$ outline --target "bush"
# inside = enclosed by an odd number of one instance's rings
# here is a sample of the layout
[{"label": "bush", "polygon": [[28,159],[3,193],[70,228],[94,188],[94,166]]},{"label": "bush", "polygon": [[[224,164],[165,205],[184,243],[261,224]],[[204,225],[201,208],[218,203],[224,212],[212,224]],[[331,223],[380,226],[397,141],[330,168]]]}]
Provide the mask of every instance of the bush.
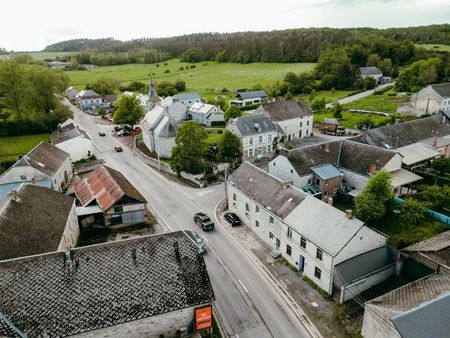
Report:
[{"label": "bush", "polygon": [[178,68],[180,69],[178,70],[183,71],[184,69],[184,67],[182,66]]},{"label": "bush", "polygon": [[175,83],[175,88],[176,88],[178,92],[185,91],[186,89],[186,85],[185,81],[179,80],[178,79]]},{"label": "bush", "polygon": [[192,69],[196,68],[196,65],[190,65],[191,70]]},{"label": "bush", "polygon": [[166,73],[170,73],[170,71],[171,70],[167,69],[163,72],[166,74]]},{"label": "bush", "polygon": [[169,64],[166,62],[165,61],[164,66],[167,66]]}]

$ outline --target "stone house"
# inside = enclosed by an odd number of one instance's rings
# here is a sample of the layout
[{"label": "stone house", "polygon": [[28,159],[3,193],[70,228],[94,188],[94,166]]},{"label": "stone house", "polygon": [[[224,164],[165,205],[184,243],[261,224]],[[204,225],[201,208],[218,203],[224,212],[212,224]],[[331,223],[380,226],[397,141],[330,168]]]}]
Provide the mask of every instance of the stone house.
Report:
[{"label": "stone house", "polygon": [[9,193],[6,198],[0,201],[0,261],[57,251],[66,251],[76,247],[79,235],[79,230],[76,210],[75,199],[51,189],[32,184],[23,184]]},{"label": "stone house", "polygon": [[262,114],[270,118],[274,124],[278,126],[281,134],[285,136],[288,141],[295,138],[302,138],[310,136],[312,134],[313,124],[313,113],[309,106],[302,100],[295,101],[295,100],[282,100],[278,101],[265,103],[255,110],[254,114]]},{"label": "stone house", "polygon": [[66,152],[70,154],[71,161],[75,162],[80,160],[85,159],[93,155],[93,142],[87,133],[78,126],[73,123],[63,125],[58,125],[57,130],[50,135],[51,142],[53,145]]},{"label": "stone house", "polygon": [[187,109],[187,119],[196,121],[201,124],[210,127],[216,125],[224,125],[224,112],[217,106],[205,103],[194,103]]},{"label": "stone house", "polygon": [[66,152],[49,143],[42,142],[34,148],[20,159],[16,163],[0,176],[0,184],[7,183],[30,181],[46,178],[52,180],[52,189],[59,191],[63,191],[71,180],[73,176],[72,165],[70,155]]},{"label": "stone house", "polygon": [[[8,261],[0,261],[0,283],[2,287],[0,300],[1,318],[8,318],[0,326],[0,336],[7,330],[23,337],[170,337],[193,336],[195,326],[212,324],[211,308],[215,300],[214,293],[203,257],[199,255],[196,243],[183,231],[178,231],[82,247],[65,252],[50,253]],[[200,308],[206,316],[202,319],[195,316]]]},{"label": "stone house", "polygon": [[279,253],[303,275],[309,278],[322,289],[342,302],[389,277],[394,271],[395,265],[386,247],[387,237],[369,228],[351,215],[351,211],[344,213],[312,196],[258,168],[245,161],[231,176],[227,183],[227,198],[230,211],[236,213],[245,225],[262,239],[275,253]]},{"label": "stone house", "polygon": [[415,109],[418,116],[421,116],[426,114],[430,115],[435,114],[442,112],[450,113],[450,82],[446,83],[436,84],[429,85],[413,95],[410,102]]},{"label": "stone house", "polygon": [[275,154],[275,146],[278,134],[278,130],[272,121],[267,117],[263,115],[251,115],[249,116],[244,116],[232,119],[227,123],[226,129],[227,129],[239,137],[241,141],[241,145],[242,157],[244,161],[250,161],[265,157],[270,158]]},{"label": "stone house", "polygon": [[104,165],[100,165],[74,186],[74,193],[81,205],[77,211],[80,221],[80,225],[87,227],[94,224],[106,226],[122,225],[123,224],[129,225],[144,222],[146,221],[147,203],[145,199],[127,179],[119,172]]}]

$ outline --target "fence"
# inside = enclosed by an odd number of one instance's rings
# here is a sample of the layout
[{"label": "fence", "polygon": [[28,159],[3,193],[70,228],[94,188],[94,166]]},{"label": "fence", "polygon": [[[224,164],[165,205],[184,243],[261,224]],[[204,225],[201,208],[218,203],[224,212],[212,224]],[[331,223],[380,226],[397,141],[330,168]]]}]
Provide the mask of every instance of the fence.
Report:
[{"label": "fence", "polygon": [[[430,209],[427,209],[426,212],[427,216],[428,215],[435,220],[437,220],[448,225],[450,225],[450,217],[447,216],[438,212],[434,211]],[[398,205],[403,205],[405,202],[406,201],[398,197],[394,197],[394,203]]]}]

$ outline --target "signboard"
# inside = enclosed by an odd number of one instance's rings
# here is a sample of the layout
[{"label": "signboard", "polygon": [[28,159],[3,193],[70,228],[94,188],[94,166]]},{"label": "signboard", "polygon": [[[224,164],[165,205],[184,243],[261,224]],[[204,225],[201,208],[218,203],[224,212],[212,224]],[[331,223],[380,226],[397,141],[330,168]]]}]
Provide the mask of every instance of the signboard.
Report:
[{"label": "signboard", "polygon": [[208,306],[207,306],[195,309],[195,327],[196,331],[202,330],[205,329],[212,328],[213,324],[212,317],[212,306],[210,305]]}]

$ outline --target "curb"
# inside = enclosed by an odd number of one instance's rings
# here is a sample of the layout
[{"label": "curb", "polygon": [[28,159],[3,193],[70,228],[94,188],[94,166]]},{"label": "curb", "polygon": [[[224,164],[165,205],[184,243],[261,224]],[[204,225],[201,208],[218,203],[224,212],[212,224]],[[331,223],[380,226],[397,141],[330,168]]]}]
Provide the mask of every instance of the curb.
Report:
[{"label": "curb", "polygon": [[306,315],[306,314],[298,304],[294,300],[289,293],[270,271],[259,259],[251,250],[247,249],[236,236],[223,225],[219,217],[219,209],[223,204],[225,200],[221,200],[215,207],[214,214],[216,221],[227,233],[234,241],[255,264],[261,271],[266,277],[270,283],[274,286],[276,290],[282,297],[303,325],[311,337],[318,338],[323,338],[319,331],[312,322]]}]

